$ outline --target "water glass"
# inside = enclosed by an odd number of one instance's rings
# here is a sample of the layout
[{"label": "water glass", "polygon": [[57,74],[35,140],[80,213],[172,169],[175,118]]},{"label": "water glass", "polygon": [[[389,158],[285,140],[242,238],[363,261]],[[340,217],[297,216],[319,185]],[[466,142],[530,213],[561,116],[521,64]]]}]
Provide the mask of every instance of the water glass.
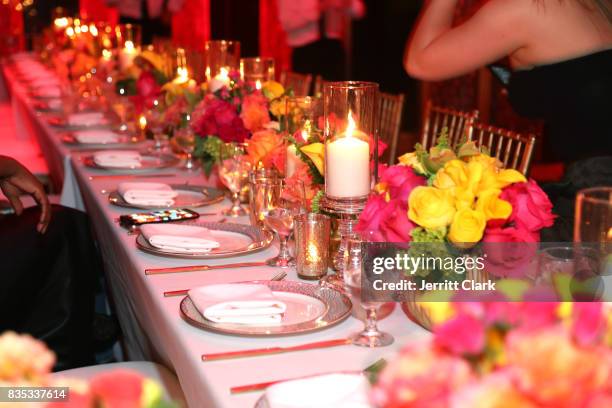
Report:
[{"label": "water glass", "polygon": [[240,193],[248,181],[251,164],[248,160],[246,148],[247,148],[247,143],[225,143],[220,147],[219,168],[219,178],[230,191],[232,195],[232,207],[222,212],[223,214],[233,217],[243,216],[247,214],[246,210],[241,206]]},{"label": "water glass", "polygon": [[193,159],[193,153],[195,149],[196,145],[196,136],[194,132],[188,127],[187,128],[179,129],[174,132],[174,136],[177,146],[187,155],[186,160],[183,169],[190,171],[197,169],[199,167]]}]

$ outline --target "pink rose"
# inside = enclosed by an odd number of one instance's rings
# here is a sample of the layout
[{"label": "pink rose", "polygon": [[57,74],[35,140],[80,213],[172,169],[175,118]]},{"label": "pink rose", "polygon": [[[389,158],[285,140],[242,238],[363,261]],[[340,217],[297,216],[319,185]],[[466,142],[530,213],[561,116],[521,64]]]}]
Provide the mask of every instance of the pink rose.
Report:
[{"label": "pink rose", "polygon": [[164,115],[164,120],[167,125],[177,126],[180,124],[184,114],[186,114],[188,109],[188,103],[184,96],[180,96],[165,110]]},{"label": "pink rose", "polygon": [[226,101],[214,98],[208,98],[199,103],[194,112],[191,124],[194,131],[201,137],[216,136],[225,142],[241,142],[245,140],[249,134],[243,123],[242,119],[238,115],[234,106]]},{"label": "pink rose", "polygon": [[451,401],[450,408],[501,408],[505,407],[538,408],[536,404],[518,390],[514,384],[514,376],[512,370],[503,370],[486,376],[482,380],[473,382],[457,391],[453,396]]},{"label": "pink rose", "polygon": [[143,377],[136,372],[124,369],[122,370],[115,370],[102,373],[93,378],[90,384],[91,392],[94,396],[103,406],[117,408],[126,408],[139,407],[143,388]]},{"label": "pink rose", "polygon": [[242,119],[246,128],[252,132],[262,129],[266,124],[270,122],[269,110],[267,104],[267,100],[262,94],[252,94],[244,97],[242,103],[242,108],[240,116]]},{"label": "pink rose", "polygon": [[421,344],[417,345],[411,345],[403,349],[399,357],[392,360],[379,376],[377,384],[373,387],[370,395],[373,405],[382,408],[448,408],[451,394],[456,390],[462,388],[474,379],[474,375],[467,361],[442,352],[428,345]]},{"label": "pink rose", "polygon": [[380,183],[386,187],[391,199],[397,199],[407,201],[410,194],[415,187],[426,185],[426,180],[424,177],[417,175],[411,167],[400,165],[393,165],[395,166],[390,166],[383,170],[380,175]]},{"label": "pink rose", "polygon": [[385,242],[384,236],[380,230],[380,225],[384,216],[384,210],[387,205],[384,197],[380,195],[374,195],[369,198],[364,209],[359,218],[358,223],[355,228],[357,232],[361,234],[364,239],[375,242]]},{"label": "pink rose", "polygon": [[535,232],[519,227],[496,228],[487,227],[483,239],[483,250],[486,255],[485,262],[486,270],[493,275],[499,277],[509,277],[516,278],[528,276],[530,263],[538,249],[539,233]]},{"label": "pink rose", "polygon": [[534,180],[530,180],[525,183],[516,183],[504,189],[499,197],[511,203],[513,210],[509,220],[519,228],[525,229],[529,231],[536,232],[545,227],[549,227],[553,225],[555,217],[552,213],[552,204],[547,196]]},{"label": "pink rose", "polygon": [[485,330],[485,326],[483,321],[469,314],[459,314],[453,318],[435,327],[434,332],[435,337],[434,342],[437,346],[448,351],[453,355],[462,356],[477,355],[481,353],[484,349],[486,337]]},{"label": "pink rose", "polygon": [[408,208],[407,201],[405,200],[396,199],[388,202],[381,215],[382,219],[379,225],[379,230],[383,237],[385,242],[391,242],[402,243],[411,241],[411,233],[415,225],[407,216]]},{"label": "pink rose", "polygon": [[577,343],[584,346],[597,344],[601,339],[605,333],[607,323],[606,316],[603,311],[603,304],[599,302],[576,302],[572,304],[572,324],[571,328],[572,336]]}]

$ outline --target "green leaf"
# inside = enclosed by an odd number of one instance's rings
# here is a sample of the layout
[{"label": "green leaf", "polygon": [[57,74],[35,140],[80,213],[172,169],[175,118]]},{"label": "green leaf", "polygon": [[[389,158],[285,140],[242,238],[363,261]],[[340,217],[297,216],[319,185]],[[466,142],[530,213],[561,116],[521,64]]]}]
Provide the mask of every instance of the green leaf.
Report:
[{"label": "green leaf", "polygon": [[364,373],[368,379],[368,380],[372,385],[376,383],[379,375],[386,366],[387,366],[388,362],[384,359],[380,359],[371,365],[367,367],[364,371]]}]

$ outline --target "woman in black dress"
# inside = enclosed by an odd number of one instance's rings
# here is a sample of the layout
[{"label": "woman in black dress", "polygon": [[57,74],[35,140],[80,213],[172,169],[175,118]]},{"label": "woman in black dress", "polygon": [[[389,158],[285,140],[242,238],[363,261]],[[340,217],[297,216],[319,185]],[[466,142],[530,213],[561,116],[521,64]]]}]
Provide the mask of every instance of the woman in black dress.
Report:
[{"label": "woman in black dress", "polygon": [[570,165],[563,182],[549,189],[557,214],[561,215],[555,235],[548,237],[555,240],[571,240],[572,203],[577,189],[595,185],[612,185],[612,81],[612,0],[488,0],[468,19],[459,25],[453,26],[453,15],[459,0],[427,0],[418,23],[406,47],[405,68],[411,76],[428,81],[443,80],[462,75],[505,58],[509,60],[512,70],[508,86],[510,101],[517,114],[545,120],[544,152],[547,157]]}]

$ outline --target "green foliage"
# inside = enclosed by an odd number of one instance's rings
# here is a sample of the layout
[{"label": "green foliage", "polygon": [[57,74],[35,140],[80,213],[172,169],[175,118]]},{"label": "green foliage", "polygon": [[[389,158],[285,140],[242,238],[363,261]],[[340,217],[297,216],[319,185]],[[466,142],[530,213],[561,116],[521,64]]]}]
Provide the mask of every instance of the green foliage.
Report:
[{"label": "green foliage", "polygon": [[292,136],[288,136],[288,140],[295,148],[297,157],[302,161],[307,164],[311,176],[314,184],[318,184],[320,185],[324,184],[324,176],[320,174],[317,168],[310,158],[300,150],[300,147],[296,140]]},{"label": "green foliage", "polygon": [[151,72],[154,78],[156,83],[161,86],[162,86],[168,82],[169,82],[169,78],[163,73],[160,71],[156,69],[152,69],[152,71]]},{"label": "green foliage", "polygon": [[319,190],[314,197],[312,201],[311,210],[314,213],[321,213],[321,200],[322,200],[324,196],[324,192],[323,190]]},{"label": "green foliage", "polygon": [[194,151],[194,157],[197,157],[201,162],[206,176],[210,176],[215,163],[217,163],[220,155],[220,149],[223,142],[216,136],[203,137],[196,137],[196,147]]},{"label": "green foliage", "polygon": [[411,231],[412,242],[421,243],[441,242],[445,242],[445,238],[447,233],[447,229],[445,227],[438,229],[433,230],[425,229],[421,227],[416,227]]},{"label": "green foliage", "polygon": [[383,358],[378,360],[374,363],[366,368],[364,372],[368,380],[372,385],[376,384],[378,377],[384,368],[387,366],[388,362]]}]

